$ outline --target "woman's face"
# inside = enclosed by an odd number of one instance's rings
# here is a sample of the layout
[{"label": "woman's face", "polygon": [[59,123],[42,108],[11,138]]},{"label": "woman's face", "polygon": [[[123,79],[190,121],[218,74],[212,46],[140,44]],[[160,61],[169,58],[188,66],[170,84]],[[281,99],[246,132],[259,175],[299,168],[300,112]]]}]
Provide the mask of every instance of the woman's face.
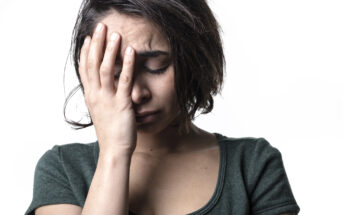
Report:
[{"label": "woman's face", "polygon": [[[157,133],[167,128],[176,117],[179,112],[174,84],[174,70],[169,44],[165,36],[150,22],[143,18],[126,15],[114,11],[99,21],[107,26],[107,32],[106,41],[108,41],[110,36],[114,31],[121,35],[121,40],[120,55],[118,51],[115,69],[115,74],[119,73],[122,66],[122,61],[126,47],[131,46],[136,52],[134,77],[131,95],[134,109],[136,114],[148,111],[159,111],[152,120],[146,119],[142,121],[140,119],[136,119],[137,131],[140,132]],[[115,79],[115,83],[118,84],[118,76],[116,74]]]}]

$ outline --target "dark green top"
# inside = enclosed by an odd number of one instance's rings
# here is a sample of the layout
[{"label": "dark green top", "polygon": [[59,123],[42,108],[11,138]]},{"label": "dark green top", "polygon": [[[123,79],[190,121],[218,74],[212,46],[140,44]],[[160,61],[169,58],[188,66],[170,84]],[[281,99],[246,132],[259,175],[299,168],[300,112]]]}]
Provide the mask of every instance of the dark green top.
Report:
[{"label": "dark green top", "polygon": [[[247,215],[251,214],[258,215],[277,215],[288,212],[294,212],[297,214],[300,210],[292,193],[290,185],[284,168],[281,154],[279,150],[270,145],[264,138],[255,138],[251,137],[239,138],[230,138],[215,132],[220,148],[220,156],[219,175],[215,191],[209,201],[201,208],[189,215]],[[35,170],[32,202],[24,215],[34,215],[33,210],[42,205],[69,203],[83,207],[97,164],[99,149],[98,141],[93,143],[83,144],[78,143],[59,145],[55,145],[52,149],[47,151],[39,160]]]}]

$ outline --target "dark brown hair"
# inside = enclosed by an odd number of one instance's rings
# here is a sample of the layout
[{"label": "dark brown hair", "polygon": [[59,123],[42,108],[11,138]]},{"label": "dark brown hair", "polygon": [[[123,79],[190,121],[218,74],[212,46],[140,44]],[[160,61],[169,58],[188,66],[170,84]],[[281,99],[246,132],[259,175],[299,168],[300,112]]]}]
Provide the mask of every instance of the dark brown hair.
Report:
[{"label": "dark brown hair", "polygon": [[64,106],[64,115],[66,122],[74,126],[74,129],[81,129],[93,125],[92,121],[86,124],[68,120],[65,114],[67,103],[80,87],[84,95],[83,86],[80,79],[80,75],[78,71],[80,52],[84,40],[87,35],[91,35],[98,21],[112,11],[113,9],[121,13],[145,18],[151,21],[158,26],[161,31],[167,36],[171,50],[172,59],[174,63],[175,79],[174,84],[178,101],[181,111],[180,118],[179,131],[188,131],[189,124],[194,118],[196,111],[202,109],[202,115],[211,112],[213,108],[213,96],[221,92],[223,81],[223,77],[225,62],[222,43],[219,30],[220,28],[213,14],[205,0],[84,0],[81,5],[79,12],[73,31],[73,35],[71,43],[71,49],[75,69],[80,85],[73,89],[66,99]]}]

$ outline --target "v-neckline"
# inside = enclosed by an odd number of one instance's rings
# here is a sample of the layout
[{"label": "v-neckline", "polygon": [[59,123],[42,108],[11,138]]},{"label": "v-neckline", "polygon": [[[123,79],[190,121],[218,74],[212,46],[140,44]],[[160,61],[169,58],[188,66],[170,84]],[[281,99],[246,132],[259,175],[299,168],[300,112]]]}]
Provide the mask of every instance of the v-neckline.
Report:
[{"label": "v-neckline", "polygon": [[[215,132],[211,134],[213,134],[216,136],[217,142],[219,146],[220,153],[219,162],[219,169],[217,181],[215,190],[210,199],[204,206],[197,210],[185,215],[201,215],[205,214],[210,210],[212,209],[219,199],[222,193],[223,188],[224,184],[224,180],[226,167],[226,150],[224,142],[225,136]],[[95,167],[97,164],[99,153],[99,148],[98,141],[96,141],[95,148]],[[138,215],[134,213],[130,211],[129,211],[129,215]]]}]

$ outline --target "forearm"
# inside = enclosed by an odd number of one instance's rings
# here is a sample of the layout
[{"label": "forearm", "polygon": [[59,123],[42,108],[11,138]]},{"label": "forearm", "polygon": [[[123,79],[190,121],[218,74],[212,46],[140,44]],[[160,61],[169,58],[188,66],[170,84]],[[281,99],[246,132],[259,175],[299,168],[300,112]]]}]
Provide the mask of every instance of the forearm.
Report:
[{"label": "forearm", "polygon": [[129,176],[130,170],[131,156],[122,154],[115,156],[107,156],[99,155],[98,163],[85,203],[84,207],[82,211],[82,215],[127,215],[129,210]]}]

